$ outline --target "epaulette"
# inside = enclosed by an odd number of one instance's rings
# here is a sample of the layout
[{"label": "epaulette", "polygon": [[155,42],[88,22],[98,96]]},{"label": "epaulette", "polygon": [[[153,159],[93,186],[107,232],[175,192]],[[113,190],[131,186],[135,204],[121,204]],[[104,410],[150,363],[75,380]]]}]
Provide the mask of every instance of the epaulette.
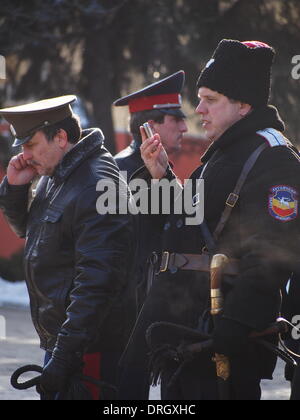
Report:
[{"label": "epaulette", "polygon": [[270,147],[283,146],[288,147],[288,148],[292,154],[296,157],[296,158],[300,163],[300,158],[298,149],[286,138],[284,137],[282,133],[275,129],[271,128],[266,128],[268,129],[261,130],[256,132],[257,134],[262,136],[266,140]]},{"label": "epaulette", "polygon": [[290,146],[290,144],[288,140],[284,137],[282,133],[277,130],[273,128],[265,128],[267,129],[260,130],[256,132],[258,135],[262,136],[266,140],[270,147],[285,146]]}]

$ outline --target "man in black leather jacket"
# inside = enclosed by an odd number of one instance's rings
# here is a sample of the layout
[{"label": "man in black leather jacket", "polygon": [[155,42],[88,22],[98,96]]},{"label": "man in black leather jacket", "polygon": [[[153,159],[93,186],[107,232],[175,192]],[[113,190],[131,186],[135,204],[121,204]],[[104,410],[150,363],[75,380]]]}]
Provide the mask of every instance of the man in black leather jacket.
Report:
[{"label": "man in black leather jacket", "polygon": [[[115,384],[117,362],[128,338],[135,312],[133,305],[133,291],[130,284],[130,274],[134,254],[133,221],[130,215],[106,213],[99,213],[97,201],[101,195],[101,180],[108,180],[113,184],[120,200],[131,201],[128,189],[112,157],[103,145],[104,137],[100,129],[81,130],[79,119],[72,113],[70,104],[76,100],[75,96],[70,95],[16,107],[1,109],[0,113],[12,124],[16,138],[14,146],[22,146],[22,152],[12,158],[8,166],[7,174],[0,187],[0,205],[11,226],[18,235],[26,238],[24,257],[26,277],[33,323],[39,336],[42,348],[46,351],[45,364],[41,378],[41,386],[48,398],[63,398],[71,377],[82,370],[86,373],[111,384]],[[31,184],[36,175],[41,175],[32,203],[28,209],[28,201]],[[94,399],[100,398],[99,388],[89,387]],[[102,388],[102,398],[114,398],[113,394]]]}]

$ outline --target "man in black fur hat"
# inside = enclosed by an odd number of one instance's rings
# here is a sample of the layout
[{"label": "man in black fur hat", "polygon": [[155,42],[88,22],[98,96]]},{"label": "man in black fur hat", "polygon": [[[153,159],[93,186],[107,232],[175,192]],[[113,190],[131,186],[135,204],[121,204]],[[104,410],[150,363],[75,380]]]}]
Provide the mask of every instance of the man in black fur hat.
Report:
[{"label": "man in black fur hat", "polygon": [[[139,377],[139,367],[147,363],[148,351],[145,334],[151,324],[164,321],[174,325],[168,330],[165,324],[159,324],[152,332],[154,371],[162,376],[162,399],[224,399],[225,391],[228,399],[259,399],[261,395],[260,382],[262,378],[271,379],[277,358],[249,337],[254,331],[262,331],[275,321],[280,312],[280,290],[288,279],[299,249],[299,222],[298,205],[300,186],[300,170],[299,159],[292,145],[283,135],[284,125],[275,107],[268,105],[270,89],[270,75],[274,52],[273,48],[262,42],[254,41],[244,42],[224,39],[219,44],[214,54],[201,73],[197,83],[199,100],[196,110],[200,117],[206,134],[213,142],[202,158],[203,165],[192,174],[191,180],[203,179],[205,186],[204,199],[198,193],[193,196],[194,207],[204,204],[204,223],[200,226],[187,225],[185,214],[161,216],[159,222],[164,221],[163,250],[158,276],[146,301],[122,360],[123,374],[121,385],[121,397],[133,399],[145,398],[141,391],[145,378]],[[157,134],[147,140],[144,132],[141,152],[147,169],[145,177],[174,179],[173,174],[160,138]],[[225,254],[228,262],[223,271],[221,290],[224,297],[224,305],[213,330],[207,316],[210,310],[210,262],[214,254]],[[182,351],[183,340],[174,338],[175,324],[212,334],[213,348],[208,353],[188,355]],[[228,378],[218,387],[214,354],[225,356]],[[189,336],[183,327],[182,334],[188,343]],[[125,379],[129,370],[135,373]]]}]

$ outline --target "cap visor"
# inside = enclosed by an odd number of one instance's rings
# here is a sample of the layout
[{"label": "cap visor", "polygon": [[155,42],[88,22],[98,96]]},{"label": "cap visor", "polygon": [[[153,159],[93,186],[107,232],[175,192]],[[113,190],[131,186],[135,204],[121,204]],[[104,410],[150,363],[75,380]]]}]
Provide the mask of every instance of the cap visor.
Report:
[{"label": "cap visor", "polygon": [[33,135],[32,135],[25,137],[21,139],[17,138],[16,137],[12,146],[13,147],[18,147],[26,143],[31,139]]},{"label": "cap visor", "polygon": [[177,108],[166,108],[168,109],[163,108],[158,110],[162,112],[163,113],[168,115],[172,115],[181,118],[186,118],[186,116],[182,111],[181,109]]}]

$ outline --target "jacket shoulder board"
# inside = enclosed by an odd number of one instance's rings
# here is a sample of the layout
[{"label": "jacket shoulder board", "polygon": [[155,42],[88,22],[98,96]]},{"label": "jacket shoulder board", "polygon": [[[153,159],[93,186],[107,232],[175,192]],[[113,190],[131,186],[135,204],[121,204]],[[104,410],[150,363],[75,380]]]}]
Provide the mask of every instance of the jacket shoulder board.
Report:
[{"label": "jacket shoulder board", "polygon": [[288,146],[288,141],[282,134],[282,133],[277,130],[273,128],[268,128],[255,132],[259,135],[263,137],[269,145],[271,147],[284,146]]}]

